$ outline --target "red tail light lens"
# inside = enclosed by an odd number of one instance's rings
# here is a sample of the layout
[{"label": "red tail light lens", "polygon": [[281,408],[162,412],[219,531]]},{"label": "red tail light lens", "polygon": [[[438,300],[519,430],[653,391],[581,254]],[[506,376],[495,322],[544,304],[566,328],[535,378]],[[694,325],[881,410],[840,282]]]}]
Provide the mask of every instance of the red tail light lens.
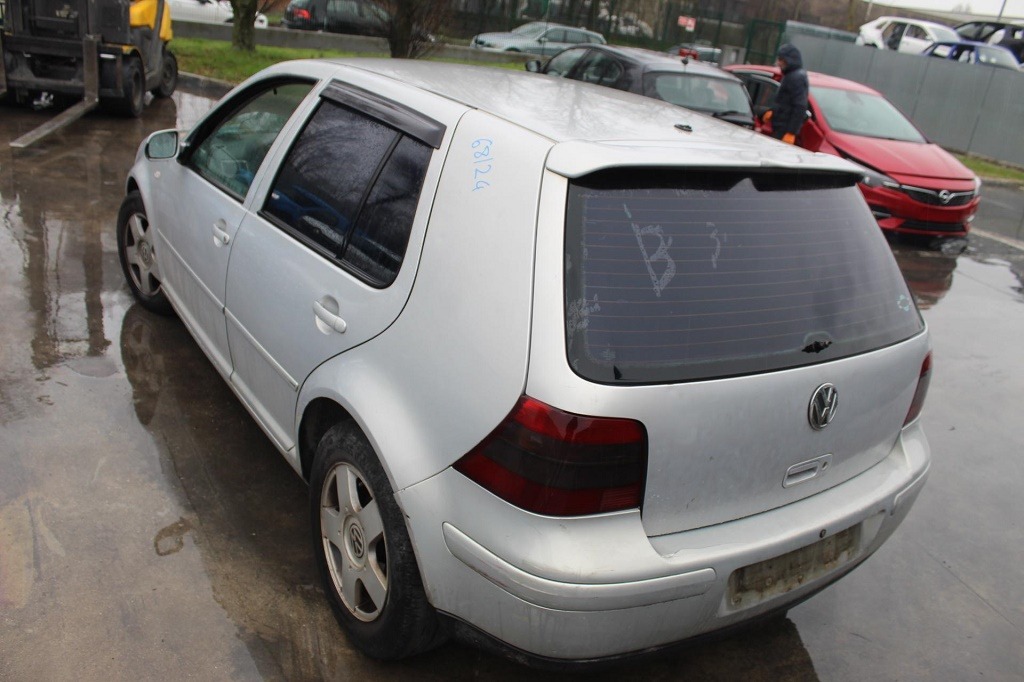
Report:
[{"label": "red tail light lens", "polygon": [[292,12],[295,19],[310,20],[311,18],[311,13],[306,9],[296,9]]},{"label": "red tail light lens", "polygon": [[919,380],[911,405],[904,422],[904,426],[917,419],[921,412],[926,396],[930,382],[932,365],[932,355],[930,351],[926,356],[922,364]]},{"label": "red tail light lens", "polygon": [[590,417],[564,412],[524,395],[511,413],[490,435],[454,465],[455,469],[504,500],[529,511],[553,516],[572,516],[614,511],[639,507],[642,498],[647,456],[646,432],[642,424],[634,420]]}]

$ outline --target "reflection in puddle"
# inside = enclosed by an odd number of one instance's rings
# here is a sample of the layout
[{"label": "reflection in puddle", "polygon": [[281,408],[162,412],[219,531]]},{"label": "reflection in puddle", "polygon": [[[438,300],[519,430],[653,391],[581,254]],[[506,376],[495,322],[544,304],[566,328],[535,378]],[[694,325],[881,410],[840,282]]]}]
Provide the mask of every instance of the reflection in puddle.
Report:
[{"label": "reflection in puddle", "polygon": [[918,306],[922,310],[929,309],[941,300],[951,287],[957,263],[956,257],[948,256],[939,251],[914,250],[893,244],[892,251]]}]

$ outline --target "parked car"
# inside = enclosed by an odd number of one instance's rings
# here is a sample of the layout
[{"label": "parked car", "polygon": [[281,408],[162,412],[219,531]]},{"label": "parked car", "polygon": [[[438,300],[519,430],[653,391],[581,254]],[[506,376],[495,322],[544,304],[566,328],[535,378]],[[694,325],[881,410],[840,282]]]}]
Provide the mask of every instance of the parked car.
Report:
[{"label": "parked car", "polygon": [[1024,63],[1024,24],[986,21],[975,21],[958,25],[955,29],[960,36],[966,40],[974,40],[1004,47],[1012,52],[1018,63]]},{"label": "parked car", "polygon": [[558,24],[543,22],[530,22],[510,32],[502,33],[485,33],[474,36],[470,43],[472,47],[499,51],[516,52],[523,52],[541,55],[553,55],[568,47],[580,44],[605,44],[606,40],[601,34],[581,28],[575,28]]},{"label": "parked car", "polygon": [[934,22],[889,16],[884,16],[860,26],[856,44],[916,54],[921,52],[931,43],[943,41],[955,41],[959,39],[955,31],[950,27]]},{"label": "parked car", "polygon": [[551,58],[545,65],[535,60],[526,63],[526,70],[606,86],[655,98],[753,129],[754,121],[749,98],[740,80],[734,76],[713,66],[699,62],[642,49],[600,45],[568,49]]},{"label": "parked car", "polygon": [[[231,23],[233,19],[233,10],[230,3],[226,0],[167,0],[174,20],[216,24]],[[257,28],[266,28],[268,24],[268,19],[264,13],[257,12],[254,23]]]},{"label": "parked car", "polygon": [[1020,65],[1013,53],[1005,47],[972,41],[961,41],[959,42],[943,42],[935,43],[924,50],[923,55],[964,63],[981,64],[1020,71]]},{"label": "parked car", "polygon": [[654,34],[653,30],[649,23],[638,17],[635,13],[630,12],[626,12],[619,16],[605,14],[599,18],[602,24],[612,27],[614,33],[618,35],[629,37],[649,39],[653,38]]},{"label": "parked car", "polygon": [[717,67],[721,61],[721,49],[708,44],[698,43],[684,43],[671,46],[666,52],[674,56],[696,59],[710,64]]},{"label": "parked car", "polygon": [[[859,83],[810,71],[809,117],[797,137],[797,144],[807,149],[837,155],[855,162],[865,168],[865,176],[859,186],[880,227],[887,232],[943,237],[962,237],[967,234],[980,202],[980,179],[941,147],[931,142],[891,103],[878,92]],[[756,116],[761,117],[773,102],[781,74],[776,67],[738,65],[725,68],[740,77],[750,92]],[[770,125],[758,119],[758,128],[770,133]]]},{"label": "parked car", "polygon": [[869,558],[903,520],[925,482],[931,457],[919,416],[931,372],[930,335],[856,185],[861,169],[833,156],[815,155],[662,102],[561,79],[463,65],[382,59],[294,61],[274,65],[237,87],[181,140],[176,130],[154,133],[142,145],[126,183],[115,239],[128,288],[145,308],[177,315],[297,474],[308,480],[313,552],[326,597],[353,646],[376,658],[397,658],[430,648],[451,634],[502,646],[519,660],[585,661],[637,653],[778,612],[816,593]]},{"label": "parked car", "polygon": [[381,36],[391,19],[390,14],[381,6],[370,0],[292,0],[286,7],[282,20],[283,26],[293,29],[320,30],[329,32],[359,35]]}]

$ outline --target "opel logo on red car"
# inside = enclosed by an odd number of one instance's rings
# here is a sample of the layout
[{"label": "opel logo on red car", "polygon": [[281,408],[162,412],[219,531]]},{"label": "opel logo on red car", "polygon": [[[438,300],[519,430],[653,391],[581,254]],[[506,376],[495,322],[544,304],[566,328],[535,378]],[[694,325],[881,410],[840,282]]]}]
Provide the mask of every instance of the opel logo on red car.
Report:
[{"label": "opel logo on red car", "polygon": [[829,382],[818,387],[811,396],[808,412],[810,426],[816,430],[822,430],[832,422],[838,407],[838,396],[836,387]]}]

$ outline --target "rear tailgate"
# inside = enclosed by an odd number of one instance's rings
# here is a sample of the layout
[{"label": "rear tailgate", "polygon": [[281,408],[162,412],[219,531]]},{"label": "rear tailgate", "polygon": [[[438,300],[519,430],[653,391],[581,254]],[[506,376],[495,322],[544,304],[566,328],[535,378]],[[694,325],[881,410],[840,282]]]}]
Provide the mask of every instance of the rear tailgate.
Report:
[{"label": "rear tailgate", "polygon": [[[925,328],[888,247],[855,186],[856,176],[760,169],[689,172],[632,168],[602,171],[564,182],[562,206],[568,206],[563,227],[541,218],[539,248],[562,247],[560,264],[542,249],[538,254],[535,330],[527,392],[538,399],[580,414],[638,419],[647,428],[649,460],[642,520],[649,535],[663,535],[745,517],[796,501],[856,476],[888,455],[903,425],[929,344]],[[826,425],[812,409],[812,397],[822,385],[832,385],[834,418]],[[565,288],[559,309],[546,299],[545,284],[560,278]],[[546,182],[543,203],[555,207],[558,192]]]}]

